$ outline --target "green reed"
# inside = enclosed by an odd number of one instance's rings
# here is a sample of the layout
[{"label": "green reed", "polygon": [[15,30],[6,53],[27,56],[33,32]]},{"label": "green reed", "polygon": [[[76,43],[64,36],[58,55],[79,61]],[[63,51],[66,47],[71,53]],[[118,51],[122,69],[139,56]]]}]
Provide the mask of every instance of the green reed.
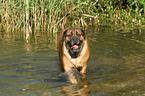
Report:
[{"label": "green reed", "polygon": [[67,14],[70,13],[84,4],[86,3],[82,2],[79,0],[76,2],[72,0],[34,0],[2,0],[0,3],[0,4],[2,7],[0,8],[1,12],[1,20],[0,22],[4,29],[7,30],[11,30],[9,29],[15,30],[19,30],[21,29],[26,30],[26,35],[32,32],[32,28],[34,30],[34,34],[35,33],[37,29],[41,29],[42,28],[49,31],[47,32],[49,33],[53,33],[57,31],[61,26]]},{"label": "green reed", "polygon": [[[131,0],[124,2],[124,0],[120,0],[119,2],[116,0],[110,0],[112,1],[106,0],[2,0],[0,3],[0,24],[6,32],[10,30],[15,33],[15,30],[24,30],[27,39],[29,36],[29,34],[36,34],[36,30],[41,30],[39,29],[47,30],[48,34],[52,34],[56,32],[57,32],[58,29],[70,26],[76,27],[85,26],[94,26],[106,24],[108,25],[112,24],[126,28],[127,27],[133,27],[135,26],[144,27],[145,21],[144,16],[145,18],[145,4],[144,0]],[[66,18],[69,13],[68,19],[66,24],[65,18]]]}]

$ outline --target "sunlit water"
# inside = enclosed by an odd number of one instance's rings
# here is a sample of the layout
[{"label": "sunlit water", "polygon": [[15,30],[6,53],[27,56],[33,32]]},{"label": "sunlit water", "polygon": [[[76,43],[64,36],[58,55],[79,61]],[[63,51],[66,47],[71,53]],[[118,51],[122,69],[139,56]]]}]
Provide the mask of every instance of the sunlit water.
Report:
[{"label": "sunlit water", "polygon": [[145,34],[145,30],[141,29],[138,29],[130,31],[121,30],[117,30],[113,28],[105,26],[101,26],[103,27],[98,27],[85,29],[89,41],[90,47],[91,52],[86,75],[84,78],[79,77],[79,83],[75,85],[70,83],[68,78],[66,74],[61,72],[59,68],[59,61],[57,52],[56,41],[56,37],[51,37],[45,34],[45,32],[41,32],[31,37],[32,39],[26,43],[23,35],[19,33],[15,35],[13,34],[9,35],[4,32],[0,32],[0,96],[55,96],[74,95],[87,96],[85,95],[94,96],[144,96],[145,94]]}]

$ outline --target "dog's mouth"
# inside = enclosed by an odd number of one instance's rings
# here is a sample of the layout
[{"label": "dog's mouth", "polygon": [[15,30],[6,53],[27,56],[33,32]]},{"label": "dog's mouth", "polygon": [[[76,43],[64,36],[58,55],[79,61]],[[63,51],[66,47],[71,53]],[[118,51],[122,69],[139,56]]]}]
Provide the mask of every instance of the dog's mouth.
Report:
[{"label": "dog's mouth", "polygon": [[71,48],[72,51],[74,52],[78,52],[80,47],[77,45],[73,45]]}]

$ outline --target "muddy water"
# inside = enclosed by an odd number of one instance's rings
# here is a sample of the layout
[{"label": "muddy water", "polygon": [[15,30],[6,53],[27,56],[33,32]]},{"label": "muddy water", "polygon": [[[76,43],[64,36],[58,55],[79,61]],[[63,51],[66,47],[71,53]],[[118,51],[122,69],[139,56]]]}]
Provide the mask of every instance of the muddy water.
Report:
[{"label": "muddy water", "polygon": [[55,36],[51,37],[45,34],[45,32],[39,32],[41,33],[34,36],[32,36],[30,41],[26,43],[23,34],[18,33],[14,35],[15,34],[8,34],[5,32],[0,32],[0,96],[51,96],[78,95],[87,96],[85,95],[94,96],[144,96],[145,94],[145,49],[145,30],[141,29],[132,30],[132,31],[121,30],[117,30],[113,28],[105,26],[98,27],[85,29],[88,39],[89,39],[91,55],[88,65],[86,76],[84,79],[79,79],[79,84],[74,85],[68,82],[68,78],[64,74],[60,72],[59,67],[59,61],[58,57],[56,44],[56,40]]}]

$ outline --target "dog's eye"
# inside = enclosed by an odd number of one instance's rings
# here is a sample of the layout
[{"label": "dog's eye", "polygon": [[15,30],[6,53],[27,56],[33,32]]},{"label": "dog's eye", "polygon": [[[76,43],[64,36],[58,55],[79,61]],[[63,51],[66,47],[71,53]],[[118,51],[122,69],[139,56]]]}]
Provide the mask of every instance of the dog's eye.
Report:
[{"label": "dog's eye", "polygon": [[72,37],[73,36],[73,32],[71,32],[68,36],[68,37]]},{"label": "dog's eye", "polygon": [[69,34],[68,37],[71,37],[72,35],[73,34]]},{"label": "dog's eye", "polygon": [[82,35],[78,33],[80,32],[76,32],[76,35],[79,37]]},{"label": "dog's eye", "polygon": [[66,36],[70,38],[71,36],[72,38],[72,34],[70,34]]}]

